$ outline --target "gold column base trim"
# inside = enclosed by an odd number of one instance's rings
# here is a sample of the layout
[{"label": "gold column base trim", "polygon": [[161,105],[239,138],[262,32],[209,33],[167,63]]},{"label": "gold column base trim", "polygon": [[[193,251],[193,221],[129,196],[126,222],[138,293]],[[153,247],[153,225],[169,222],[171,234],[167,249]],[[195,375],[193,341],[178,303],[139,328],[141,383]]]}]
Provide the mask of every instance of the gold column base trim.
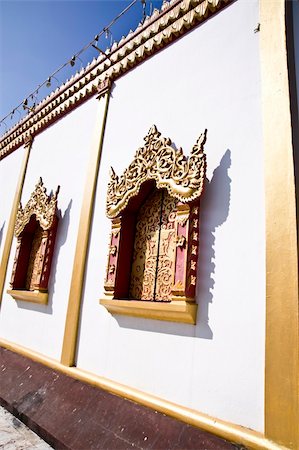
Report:
[{"label": "gold column base trim", "polygon": [[162,302],[135,300],[100,299],[99,303],[105,307],[111,314],[117,314],[143,318],[159,320],[192,324],[196,324],[197,304],[181,300],[180,301]]},{"label": "gold column base trim", "polygon": [[0,346],[24,356],[44,365],[95,387],[103,389],[114,394],[136,402],[140,404],[172,417],[191,425],[206,431],[232,442],[243,445],[249,449],[256,450],[288,450],[287,448],[279,445],[265,438],[263,434],[207,415],[154,396],[105,378],[100,376],[95,375],[75,367],[68,367],[53,359],[14,343],[8,341],[4,339],[0,339]]},{"label": "gold column base trim", "polygon": [[41,304],[48,304],[48,292],[45,292],[37,290],[33,291],[21,290],[7,290],[7,293],[12,296],[15,300],[19,300],[29,302]]}]

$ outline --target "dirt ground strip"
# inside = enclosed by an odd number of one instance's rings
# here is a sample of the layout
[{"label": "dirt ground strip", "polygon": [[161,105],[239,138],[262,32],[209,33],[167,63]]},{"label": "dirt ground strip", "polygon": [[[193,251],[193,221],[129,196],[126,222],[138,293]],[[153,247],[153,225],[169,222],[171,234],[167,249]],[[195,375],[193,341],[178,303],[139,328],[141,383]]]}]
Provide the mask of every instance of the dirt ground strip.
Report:
[{"label": "dirt ground strip", "polygon": [[36,450],[51,450],[52,448],[25,425],[2,407],[0,407],[0,449],[7,450],[29,450],[27,449]]}]

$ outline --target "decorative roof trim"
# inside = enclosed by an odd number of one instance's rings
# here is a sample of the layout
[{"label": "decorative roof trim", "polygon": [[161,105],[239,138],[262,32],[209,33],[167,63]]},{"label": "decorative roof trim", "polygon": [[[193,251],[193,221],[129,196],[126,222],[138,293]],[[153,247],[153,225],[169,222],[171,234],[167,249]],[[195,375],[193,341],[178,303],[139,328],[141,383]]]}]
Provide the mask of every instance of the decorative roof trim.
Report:
[{"label": "decorative roof trim", "polygon": [[135,31],[130,33],[112,46],[109,53],[109,59],[102,54],[95,62],[88,65],[54,92],[47,97],[36,107],[35,111],[30,113],[0,138],[0,160],[22,145],[29,136],[34,136],[53,123],[98,92],[98,87],[105,79],[109,78],[111,82],[155,53],[218,11],[234,0],[172,0],[163,4],[161,11],[155,10],[151,17],[147,18],[143,25],[139,25]]},{"label": "decorative roof trim", "polygon": [[35,215],[38,222],[43,230],[47,230],[51,228],[52,225],[57,212],[57,198],[59,191],[59,185],[54,195],[47,195],[46,190],[43,184],[42,178],[40,178],[26,205],[23,210],[21,202],[18,209],[14,233],[17,238],[23,231],[33,215]]},{"label": "decorative roof trim", "polygon": [[158,188],[166,188],[170,195],[185,203],[191,202],[200,197],[203,189],[204,182],[206,175],[206,156],[204,152],[204,145],[206,141],[206,130],[200,136],[196,143],[193,147],[189,158],[185,157],[181,148],[175,149],[170,139],[162,137],[154,124],[144,139],[145,145],[137,150],[135,158],[120,178],[115,173],[112,167],[108,187],[106,208],[107,216],[112,219],[119,215],[126,207],[130,199],[138,194],[143,183],[149,180],[154,180]]}]

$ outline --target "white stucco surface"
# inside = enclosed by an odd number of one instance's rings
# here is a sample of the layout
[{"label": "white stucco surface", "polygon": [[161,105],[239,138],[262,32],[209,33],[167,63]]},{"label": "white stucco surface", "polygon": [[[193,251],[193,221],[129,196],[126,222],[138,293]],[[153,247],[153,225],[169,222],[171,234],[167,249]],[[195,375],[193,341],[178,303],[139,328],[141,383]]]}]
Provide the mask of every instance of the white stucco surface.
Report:
[{"label": "white stucco surface", "polygon": [[293,19],[294,41],[294,45],[295,67],[296,75],[297,95],[297,103],[299,106],[299,3],[297,2],[292,2],[293,12]]},{"label": "white stucco surface", "polygon": [[[116,82],[110,103],[98,184],[83,301],[77,361],[79,367],[218,418],[258,430],[263,432],[264,396],[265,252],[263,157],[259,53],[259,33],[253,32],[259,21],[259,1],[240,0],[232,4],[170,46],[124,76]],[[143,138],[154,123],[164,136],[169,137],[188,154],[202,130],[208,129],[206,148],[208,164],[207,182],[201,205],[201,230],[197,297],[198,317],[196,326],[111,315],[97,302],[102,295],[107,259],[110,224],[104,213],[110,165],[120,175],[133,159],[135,152],[143,143]]]},{"label": "white stucco surface", "polygon": [[[9,285],[15,251],[16,240],[14,240],[10,257],[0,317],[0,323],[1,337],[17,343],[51,357],[60,359],[65,320],[77,235],[84,186],[86,178],[86,170],[90,153],[94,129],[96,124],[98,103],[96,99],[92,99],[35,138],[31,151],[22,197],[22,204],[25,205],[34,189],[36,184],[41,176],[48,193],[56,190],[57,186],[61,186],[58,198],[58,207],[61,215],[58,228],[49,286],[49,305],[38,305],[30,302],[14,301],[6,292]],[[15,154],[19,153],[18,149]]]},{"label": "white stucco surface", "polygon": [[5,158],[0,162],[0,190],[1,194],[0,199],[0,262],[2,259],[3,250],[4,248],[6,235],[10,218],[11,210],[13,203],[17,185],[24,156],[24,148],[20,148],[18,152],[14,152]]}]

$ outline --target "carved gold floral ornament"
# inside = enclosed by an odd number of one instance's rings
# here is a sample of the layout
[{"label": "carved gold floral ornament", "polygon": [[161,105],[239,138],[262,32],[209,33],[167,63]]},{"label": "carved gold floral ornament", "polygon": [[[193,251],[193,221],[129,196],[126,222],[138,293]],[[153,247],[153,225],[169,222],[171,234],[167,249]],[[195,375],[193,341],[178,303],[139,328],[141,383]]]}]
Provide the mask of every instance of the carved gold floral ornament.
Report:
[{"label": "carved gold floral ornament", "polygon": [[110,180],[108,187],[106,211],[109,218],[114,218],[126,207],[131,197],[136,196],[139,192],[141,186],[145,181],[152,180],[156,182],[157,188],[166,188],[171,196],[176,198],[183,203],[190,202],[200,197],[203,187],[204,181],[206,174],[206,156],[204,153],[204,146],[206,139],[206,131],[201,134],[193,148],[189,157],[184,156],[182,149],[175,149],[172,145],[172,141],[168,138],[161,137],[161,133],[157,129],[155,125],[153,125],[144,139],[145,145],[137,150],[135,157],[133,161],[119,178],[111,167]]},{"label": "carved gold floral ornament", "polygon": [[55,194],[48,196],[46,192],[46,189],[43,184],[42,178],[40,178],[33,191],[29,200],[23,210],[21,202],[18,209],[14,233],[17,238],[22,232],[31,219],[32,215],[35,215],[36,219],[40,225],[43,230],[47,230],[51,228],[52,224],[57,212],[57,197],[59,192],[60,186],[58,186]]},{"label": "carved gold floral ornament", "polygon": [[115,245],[111,245],[113,246],[110,246],[110,255],[115,256],[117,252],[117,247]]},{"label": "carved gold floral ornament", "polygon": [[179,247],[184,247],[186,244],[186,237],[182,235],[181,236],[177,236],[176,242],[176,246]]},{"label": "carved gold floral ornament", "polygon": [[115,273],[115,265],[111,265],[109,268],[109,274],[111,274]]}]

